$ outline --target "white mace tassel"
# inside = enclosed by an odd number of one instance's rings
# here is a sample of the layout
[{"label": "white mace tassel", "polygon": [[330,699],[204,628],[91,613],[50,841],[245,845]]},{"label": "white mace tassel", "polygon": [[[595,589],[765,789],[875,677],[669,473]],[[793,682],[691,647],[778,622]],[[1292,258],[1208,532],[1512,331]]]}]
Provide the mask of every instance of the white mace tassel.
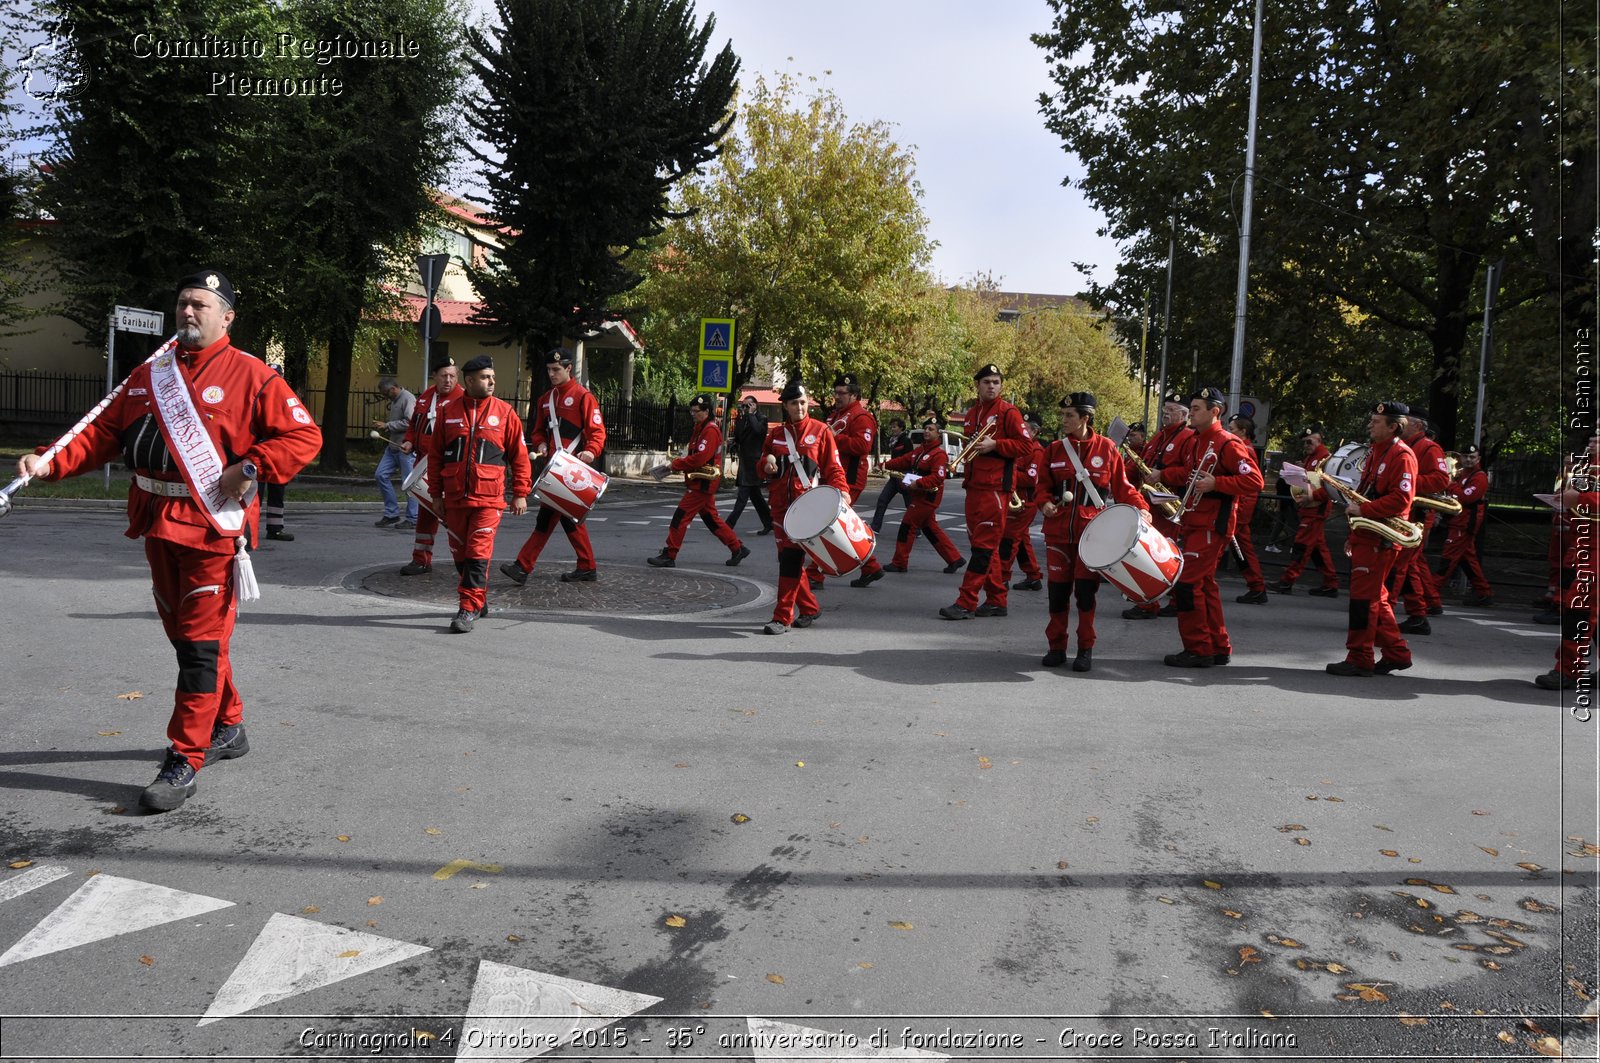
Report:
[{"label": "white mace tassel", "polygon": [[257,601],[260,597],[260,590],[254,572],[252,560],[240,536],[235,558],[235,579],[239,602]]}]

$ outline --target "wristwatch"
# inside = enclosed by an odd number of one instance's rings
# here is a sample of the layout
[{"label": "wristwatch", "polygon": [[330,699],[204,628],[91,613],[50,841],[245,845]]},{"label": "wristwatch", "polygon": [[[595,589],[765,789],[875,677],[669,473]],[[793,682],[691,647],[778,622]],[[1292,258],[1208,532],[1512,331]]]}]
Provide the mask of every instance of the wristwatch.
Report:
[{"label": "wristwatch", "polygon": [[242,474],[246,480],[255,481],[258,479],[258,468],[254,462],[246,458],[240,465]]}]

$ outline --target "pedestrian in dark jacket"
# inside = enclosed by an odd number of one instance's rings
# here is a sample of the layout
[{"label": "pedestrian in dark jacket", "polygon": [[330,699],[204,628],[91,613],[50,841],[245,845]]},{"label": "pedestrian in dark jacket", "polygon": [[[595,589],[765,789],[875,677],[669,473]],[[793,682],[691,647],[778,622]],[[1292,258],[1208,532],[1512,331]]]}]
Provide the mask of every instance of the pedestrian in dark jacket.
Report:
[{"label": "pedestrian in dark jacket", "polygon": [[732,434],[738,456],[737,493],[734,506],[728,518],[729,528],[736,524],[747,502],[751,504],[764,525],[757,535],[768,535],[772,530],[771,514],[762,492],[763,482],[758,469],[767,433],[767,420],[760,412],[755,397],[745,396],[741,401],[738,414],[735,419]]}]

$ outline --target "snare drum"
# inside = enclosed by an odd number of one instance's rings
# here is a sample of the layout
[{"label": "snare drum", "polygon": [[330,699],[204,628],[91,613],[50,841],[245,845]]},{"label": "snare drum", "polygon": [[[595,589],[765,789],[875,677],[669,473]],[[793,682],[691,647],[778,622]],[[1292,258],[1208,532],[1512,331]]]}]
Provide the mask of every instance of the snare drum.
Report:
[{"label": "snare drum", "polygon": [[402,482],[402,491],[413,498],[423,507],[436,517],[440,516],[429,493],[427,483],[427,455],[416,458],[413,469]]},{"label": "snare drum", "polygon": [[1118,504],[1104,509],[1084,527],[1078,553],[1085,567],[1100,574],[1132,602],[1142,604],[1156,600],[1177,582],[1183,569],[1183,556],[1174,544],[1142,517],[1142,511],[1130,505]]},{"label": "snare drum", "polygon": [[841,576],[857,568],[872,557],[875,547],[875,534],[848,503],[848,496],[833,487],[819,486],[802,493],[791,502],[782,522],[784,533],[807,553],[827,576]]},{"label": "snare drum", "polygon": [[605,492],[609,481],[606,475],[587,465],[569,452],[559,450],[551,454],[545,469],[533,487],[542,504],[575,521],[581,522]]}]

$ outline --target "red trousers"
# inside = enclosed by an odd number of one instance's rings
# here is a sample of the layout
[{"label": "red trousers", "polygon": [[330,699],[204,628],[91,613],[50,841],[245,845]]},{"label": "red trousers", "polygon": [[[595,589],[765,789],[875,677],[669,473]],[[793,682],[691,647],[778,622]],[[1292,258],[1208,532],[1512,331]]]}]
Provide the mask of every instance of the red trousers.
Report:
[{"label": "red trousers", "polygon": [[937,504],[926,492],[913,490],[905,492],[907,504],[898,532],[892,563],[899,568],[908,568],[911,552],[919,533],[927,537],[941,559],[947,564],[959,561],[962,555],[937,521]]},{"label": "red trousers", "polygon": [[1367,668],[1373,667],[1375,648],[1381,650],[1384,658],[1404,663],[1411,661],[1411,652],[1397,625],[1388,588],[1393,569],[1403,552],[1388,545],[1377,545],[1367,539],[1373,533],[1359,532],[1353,534],[1349,542],[1351,569],[1346,661]]},{"label": "red trousers", "polygon": [[1335,589],[1339,587],[1338,575],[1331,552],[1327,544],[1325,532],[1326,517],[1312,515],[1302,509],[1293,544],[1291,559],[1282,576],[1282,582],[1293,584],[1305,569],[1308,562],[1314,563],[1322,576],[1322,587]]},{"label": "red trousers", "polygon": [[1259,496],[1249,495],[1238,500],[1235,537],[1241,556],[1241,572],[1245,579],[1248,591],[1260,592],[1265,590],[1266,585],[1253,543],[1251,527]]},{"label": "red trousers", "polygon": [[445,516],[452,556],[458,573],[458,600],[461,609],[479,611],[485,607],[489,563],[493,554],[495,537],[502,513],[501,509],[486,507],[470,507],[463,504],[447,506]]},{"label": "red trousers", "polygon": [[776,601],[772,620],[790,626],[795,618],[797,608],[800,615],[815,615],[820,613],[820,606],[805,574],[806,553],[787,536],[783,523],[790,499],[775,491],[771,500],[775,544],[777,551],[779,575]]},{"label": "red trousers", "polygon": [[1103,578],[1085,567],[1078,555],[1079,545],[1078,540],[1057,542],[1046,536],[1046,552],[1049,620],[1046,629],[1048,649],[1064,651],[1068,648],[1068,629],[1070,608],[1075,598],[1078,611],[1077,637],[1079,649],[1092,649],[1097,638],[1094,623],[1097,593]]},{"label": "red trousers", "polygon": [[[1151,525],[1177,547],[1183,542],[1183,532],[1178,523],[1162,516],[1153,509],[1151,515]],[[1134,603],[1131,607],[1152,615],[1157,614],[1162,608],[1159,599],[1144,603]],[[1176,589],[1168,598],[1169,603],[1175,603]]]},{"label": "red trousers", "polygon": [[1006,522],[1008,496],[999,486],[990,488],[969,488],[965,494],[965,516],[970,547],[970,556],[955,606],[971,611],[978,606],[980,589],[989,604],[1003,608],[1007,603],[1007,589],[1001,577],[997,548],[1001,543]]},{"label": "red trousers", "polygon": [[1392,597],[1403,597],[1408,617],[1427,617],[1430,608],[1439,607],[1442,603],[1425,556],[1425,550],[1435,517],[1435,511],[1427,510],[1422,522],[1424,531],[1422,544],[1414,548],[1403,550],[1390,577],[1392,584]]},{"label": "red trousers", "polygon": [[1043,577],[1038,560],[1032,545],[1030,530],[1038,511],[1038,506],[1028,501],[1020,510],[1010,511],[1008,503],[1007,520],[999,549],[1000,579],[1003,584],[1010,584],[1014,560],[1018,561],[1025,577],[1029,580],[1037,580]]},{"label": "red trousers", "polygon": [[1468,522],[1459,520],[1451,525],[1443,552],[1443,566],[1434,583],[1436,593],[1444,591],[1458,567],[1464,568],[1474,595],[1481,597],[1491,597],[1492,587],[1485,575],[1477,556],[1476,536],[1464,525]]},{"label": "red trousers", "polygon": [[173,710],[167,732],[171,746],[197,769],[203,766],[214,726],[238,724],[242,719],[242,701],[232,682],[229,645],[237,614],[232,555],[207,552],[161,539],[145,538],[144,547],[152,578],[152,591],[164,630],[177,655],[178,671]]},{"label": "red trousers", "polygon": [[430,507],[419,505],[415,533],[412,562],[422,565],[431,565],[436,532],[441,524]]},{"label": "red trousers", "polygon": [[1184,565],[1181,580],[1173,591],[1180,636],[1185,649],[1201,657],[1232,653],[1231,642],[1225,626],[1220,593],[1216,578],[1216,568],[1229,539],[1212,527],[1185,527],[1183,543]]},{"label": "red trousers", "polygon": [[672,517],[664,552],[669,557],[676,558],[683,542],[688,527],[697,515],[720,542],[732,552],[736,552],[743,546],[738,537],[719,515],[714,491],[706,490],[696,486],[691,486],[686,489]]},{"label": "red trousers", "polygon": [[526,572],[532,572],[555,526],[559,522],[574,550],[579,570],[595,570],[596,560],[586,526],[565,516],[555,509],[541,505],[535,520],[535,527],[517,554],[516,562]]}]

